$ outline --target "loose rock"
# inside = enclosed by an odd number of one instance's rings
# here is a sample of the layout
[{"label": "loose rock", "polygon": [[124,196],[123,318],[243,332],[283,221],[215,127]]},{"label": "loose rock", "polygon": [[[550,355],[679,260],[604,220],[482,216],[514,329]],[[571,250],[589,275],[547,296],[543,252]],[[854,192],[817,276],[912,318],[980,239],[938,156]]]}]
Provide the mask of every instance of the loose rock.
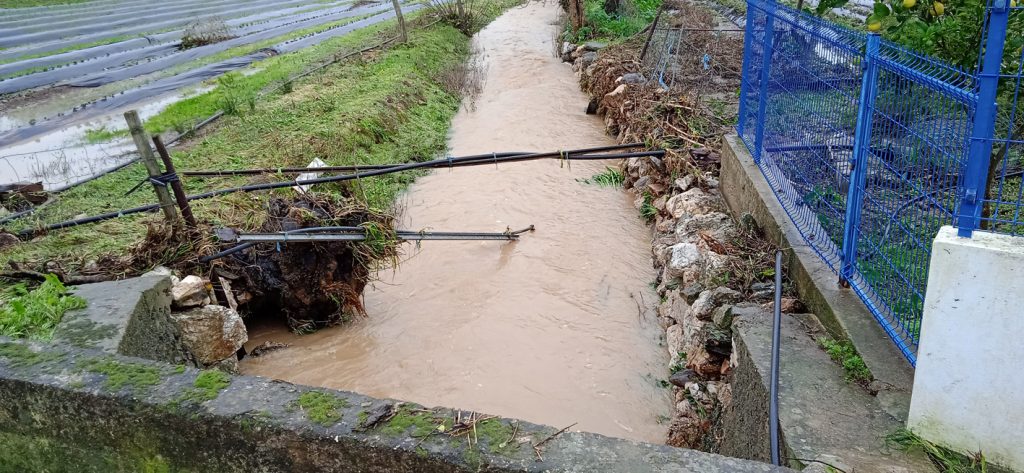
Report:
[{"label": "loose rock", "polygon": [[248,341],[246,328],[240,316],[234,311],[226,307],[215,305],[208,305],[178,313],[172,313],[172,318],[177,325],[181,334],[183,344],[189,351],[197,362],[204,366],[210,366],[232,357]]},{"label": "loose rock", "polygon": [[696,371],[689,369],[683,369],[671,375],[669,382],[674,385],[680,387],[685,387],[687,383],[698,380],[699,379]]},{"label": "loose rock", "polygon": [[211,300],[207,290],[205,281],[200,277],[193,275],[189,275],[173,285],[171,289],[173,305],[176,308],[181,309],[202,306],[209,304]]},{"label": "loose rock", "polygon": [[739,302],[742,298],[742,294],[736,291],[726,287],[719,287],[714,289],[702,292],[695,302],[691,306],[689,315],[694,318],[700,320],[711,320],[714,310],[722,304]]}]

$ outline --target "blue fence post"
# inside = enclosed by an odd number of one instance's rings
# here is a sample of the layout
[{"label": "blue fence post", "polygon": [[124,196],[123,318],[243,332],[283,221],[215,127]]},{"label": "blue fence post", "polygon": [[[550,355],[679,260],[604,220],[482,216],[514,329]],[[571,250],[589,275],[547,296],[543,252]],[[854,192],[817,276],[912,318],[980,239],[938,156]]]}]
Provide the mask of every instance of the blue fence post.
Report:
[{"label": "blue fence post", "polygon": [[765,118],[768,96],[768,88],[770,77],[771,60],[773,53],[774,22],[776,11],[775,2],[768,2],[765,9],[766,19],[763,43],[763,49],[762,66],[759,85],[759,102],[756,122],[754,146],[755,150],[751,150],[756,163],[760,163],[763,146],[763,142],[765,125]]},{"label": "blue fence post", "polygon": [[840,279],[845,287],[855,271],[857,234],[860,224],[871,136],[873,106],[877,93],[878,71],[874,61],[879,51],[880,37],[877,33],[868,34],[862,65],[863,73],[856,125],[850,167],[851,167],[844,223],[844,234],[841,253]]},{"label": "blue fence post", "polygon": [[746,16],[746,22],[744,36],[744,50],[741,77],[741,85],[737,125],[737,133],[742,138],[745,134],[745,118],[747,111],[746,99],[749,92],[748,87],[748,81],[751,58],[751,46],[753,42],[754,30],[754,15],[756,7],[749,1]]},{"label": "blue fence post", "polygon": [[1009,0],[993,0],[989,9],[988,29],[981,69],[978,74],[978,101],[972,126],[972,131],[962,189],[960,193],[960,207],[957,218],[958,233],[959,237],[971,237],[974,230],[979,228],[985,197],[997,108],[996,99],[1009,14]]}]

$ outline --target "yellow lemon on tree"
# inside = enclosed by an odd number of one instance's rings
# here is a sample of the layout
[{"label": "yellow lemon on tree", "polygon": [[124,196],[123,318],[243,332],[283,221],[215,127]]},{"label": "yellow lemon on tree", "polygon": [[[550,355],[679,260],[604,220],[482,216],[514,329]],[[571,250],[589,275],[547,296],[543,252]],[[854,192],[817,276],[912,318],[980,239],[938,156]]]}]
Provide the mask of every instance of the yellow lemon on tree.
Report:
[{"label": "yellow lemon on tree", "polygon": [[916,0],[903,0],[902,5],[904,9],[909,9],[913,8],[916,4]]},{"label": "yellow lemon on tree", "polygon": [[868,22],[867,27],[868,30],[872,32],[876,32],[880,31],[882,25],[880,21],[876,20],[871,20],[873,21]]},{"label": "yellow lemon on tree", "polygon": [[1010,3],[1010,7],[1012,8],[1016,8],[1017,6],[1017,1],[1015,0],[1011,0]]},{"label": "yellow lemon on tree", "polygon": [[933,5],[932,10],[932,14],[933,12],[935,16],[942,16],[944,13],[944,9],[945,9],[944,5],[940,2],[934,2]]}]

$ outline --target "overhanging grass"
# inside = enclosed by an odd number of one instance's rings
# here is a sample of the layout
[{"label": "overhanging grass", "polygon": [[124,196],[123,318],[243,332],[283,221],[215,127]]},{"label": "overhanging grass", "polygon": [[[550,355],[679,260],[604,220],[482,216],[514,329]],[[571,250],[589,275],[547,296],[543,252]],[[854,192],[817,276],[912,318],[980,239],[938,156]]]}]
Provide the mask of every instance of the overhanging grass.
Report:
[{"label": "overhanging grass", "polygon": [[[330,164],[376,164],[429,158],[445,149],[448,125],[459,104],[459,98],[437,81],[440,74],[465,60],[469,52],[469,39],[453,28],[439,24],[426,29],[411,31],[409,44],[374,54],[372,58],[338,64],[299,82],[291,93],[264,99],[251,111],[245,109],[239,116],[226,116],[215,131],[174,156],[178,170],[257,167],[301,166],[318,157]],[[146,222],[159,220],[154,214],[128,216],[98,224],[63,230],[12,247],[0,253],[0,267],[12,260],[42,261],[55,257],[71,267],[106,254],[124,254],[143,239]],[[30,226],[153,203],[153,192],[147,185],[131,195],[123,195],[145,177],[143,166],[134,165],[61,193],[58,201],[20,224]],[[332,53],[380,41],[385,24],[298,53],[272,58],[259,73],[237,79],[249,90],[257,90],[277,79],[282,79]],[[291,188],[268,193],[236,194],[193,203],[200,220],[252,230],[258,228],[266,212],[263,208],[268,195],[292,195]],[[416,176],[408,174],[398,174],[345,185],[321,185],[315,190],[340,196],[349,195],[377,210],[389,210],[398,191]],[[196,97],[172,108],[157,120],[207,115],[217,109],[224,91]],[[185,180],[187,192],[192,193],[267,179],[266,177]]]}]

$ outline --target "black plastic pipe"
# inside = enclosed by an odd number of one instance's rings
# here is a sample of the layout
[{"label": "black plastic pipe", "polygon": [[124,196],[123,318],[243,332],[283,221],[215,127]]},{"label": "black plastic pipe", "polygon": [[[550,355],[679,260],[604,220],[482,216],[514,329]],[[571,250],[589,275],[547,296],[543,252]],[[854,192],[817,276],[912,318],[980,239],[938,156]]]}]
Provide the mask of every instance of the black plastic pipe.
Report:
[{"label": "black plastic pipe", "polygon": [[[568,160],[594,160],[617,159],[646,156],[664,156],[664,150],[647,151],[643,152],[590,155],[584,153],[595,153],[643,146],[642,142],[627,144],[553,152],[506,156],[496,153],[444,158],[428,161],[403,164],[387,168],[352,174],[324,177],[314,179],[258,184],[221,189],[188,196],[188,201],[204,199],[237,192],[249,192],[322,183],[347,181],[416,169],[436,167],[475,165],[505,162],[513,162],[549,158],[556,158]],[[136,213],[146,212],[160,208],[159,204],[146,205],[48,225],[40,229],[47,231],[94,223]],[[38,229],[26,229],[18,233],[21,238],[31,237]]]},{"label": "black plastic pipe", "polygon": [[781,466],[779,439],[778,398],[781,321],[782,270],[782,251],[777,251],[775,262],[775,285],[773,321],[771,367],[770,372],[770,395],[769,418],[771,460],[773,465]]}]

